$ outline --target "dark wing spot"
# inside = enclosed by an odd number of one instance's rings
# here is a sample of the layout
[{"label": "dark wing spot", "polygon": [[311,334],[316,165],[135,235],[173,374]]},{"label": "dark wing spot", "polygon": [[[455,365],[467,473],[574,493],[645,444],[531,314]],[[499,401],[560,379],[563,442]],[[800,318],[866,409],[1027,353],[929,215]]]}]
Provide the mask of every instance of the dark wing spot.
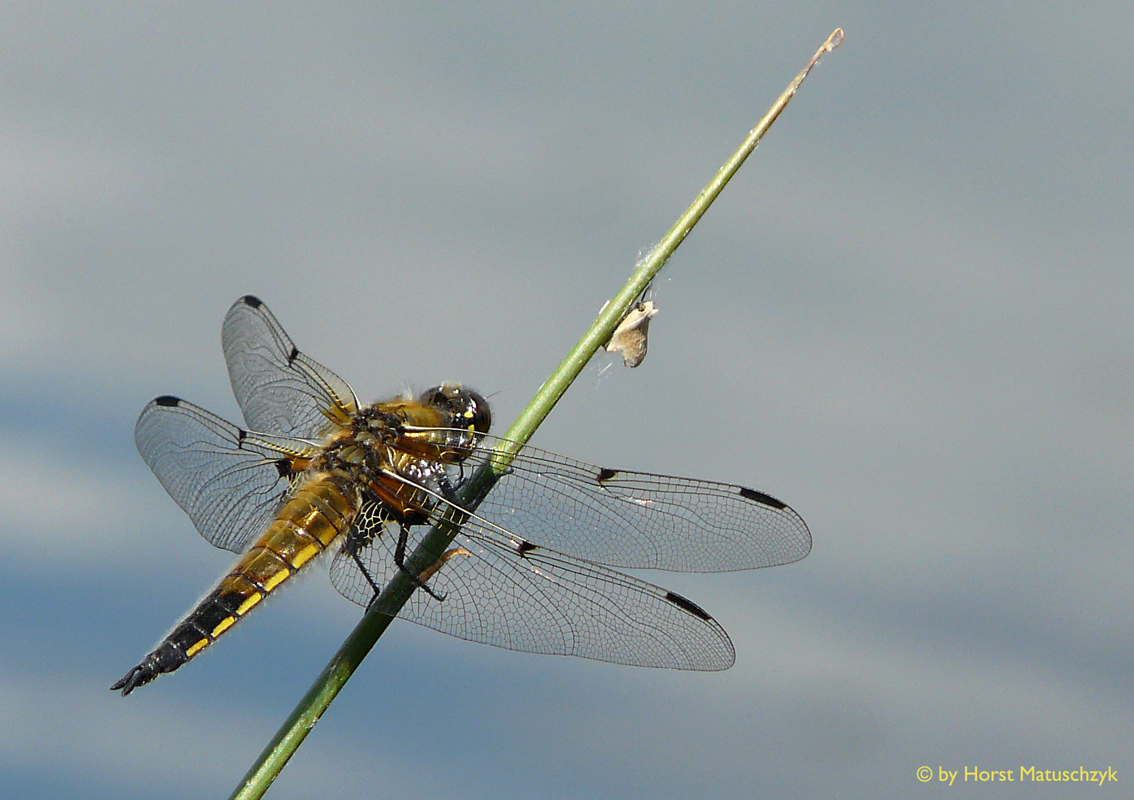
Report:
[{"label": "dark wing spot", "polygon": [[242,297],[241,302],[253,308],[258,308],[262,306],[262,301],[256,296],[250,294]]},{"label": "dark wing spot", "polygon": [[538,549],[538,546],[529,542],[521,540],[515,546],[516,552],[522,557],[531,552]]},{"label": "dark wing spot", "polygon": [[786,504],[768,495],[749,488],[741,487],[739,492],[740,496],[746,499],[766,505],[776,509],[786,509]]},{"label": "dark wing spot", "polygon": [[288,356],[288,363],[291,364],[298,357],[299,353],[297,346],[296,348],[294,345],[291,351]]},{"label": "dark wing spot", "polygon": [[691,601],[682,596],[672,592],[667,592],[665,599],[681,608],[689,613],[709,622],[712,618],[702,609]]},{"label": "dark wing spot", "polygon": [[596,477],[600,483],[607,481],[613,478],[618,474],[617,470],[606,468],[600,468],[599,472]]},{"label": "dark wing spot", "polygon": [[238,435],[237,439],[238,443],[238,447],[242,446],[242,444],[248,435],[246,431],[242,429],[238,429]]},{"label": "dark wing spot", "polygon": [[169,395],[164,395],[155,398],[153,402],[155,405],[167,407],[175,407],[179,405],[181,401],[180,398]]},{"label": "dark wing spot", "polygon": [[281,478],[289,478],[293,473],[291,461],[285,458],[281,458],[275,462],[277,470]]}]

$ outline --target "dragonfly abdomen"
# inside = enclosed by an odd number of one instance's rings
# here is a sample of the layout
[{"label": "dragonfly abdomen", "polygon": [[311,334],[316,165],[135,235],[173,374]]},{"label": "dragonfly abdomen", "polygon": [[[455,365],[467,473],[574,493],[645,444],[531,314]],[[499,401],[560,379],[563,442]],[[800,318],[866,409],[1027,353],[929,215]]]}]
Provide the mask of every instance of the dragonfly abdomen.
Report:
[{"label": "dragonfly abdomen", "polygon": [[206,648],[280,586],[350,530],[358,509],[357,498],[348,481],[333,475],[316,475],[295,491],[257,541],[239,560],[217,585],[149,655],[111,688],[121,690],[124,696],[162,674],[176,670]]}]

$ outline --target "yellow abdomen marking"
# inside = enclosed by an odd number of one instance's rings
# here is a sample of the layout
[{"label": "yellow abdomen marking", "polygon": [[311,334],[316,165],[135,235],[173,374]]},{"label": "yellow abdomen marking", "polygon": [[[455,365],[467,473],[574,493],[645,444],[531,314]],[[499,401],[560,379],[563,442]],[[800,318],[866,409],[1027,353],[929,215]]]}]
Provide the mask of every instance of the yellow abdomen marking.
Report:
[{"label": "yellow abdomen marking", "polygon": [[236,620],[235,616],[229,616],[220,622],[210,633],[210,634],[214,639],[230,627],[235,624]]},{"label": "yellow abdomen marking", "polygon": [[241,617],[246,613],[263,599],[264,595],[258,591],[253,594],[248,596],[242,604],[238,607],[237,612]]},{"label": "yellow abdomen marking", "polygon": [[239,605],[232,611],[238,617],[242,616],[263,599],[264,595],[258,588],[242,575],[229,573],[221,582],[218,588],[219,594],[230,597],[234,595],[243,598]]},{"label": "yellow abdomen marking", "polygon": [[261,546],[257,546],[246,555],[234,570],[265,591],[270,592],[290,576],[291,570],[283,560],[275,553]]}]

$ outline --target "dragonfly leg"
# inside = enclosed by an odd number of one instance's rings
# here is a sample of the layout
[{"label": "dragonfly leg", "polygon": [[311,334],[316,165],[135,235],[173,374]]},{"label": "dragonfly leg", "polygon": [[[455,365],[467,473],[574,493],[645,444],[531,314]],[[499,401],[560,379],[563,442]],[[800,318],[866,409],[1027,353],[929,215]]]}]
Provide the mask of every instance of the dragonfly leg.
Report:
[{"label": "dragonfly leg", "polygon": [[364,577],[371,587],[373,592],[373,596],[371,604],[376,600],[380,593],[381,589],[374,580],[369,571],[359,556],[359,550],[352,548],[348,551]]},{"label": "dragonfly leg", "polygon": [[462,547],[454,547],[449,549],[431,565],[421,572],[420,579],[427,580],[433,576],[440,568],[452,558],[456,556],[472,556],[471,552]]},{"label": "dragonfly leg", "polygon": [[[405,551],[408,538],[409,529],[406,525],[399,523],[399,537],[395,547],[394,560],[398,568],[419,588],[438,601],[444,601],[445,596],[434,592],[425,581],[436,572],[438,566],[432,565],[423,570],[421,577],[409,571],[404,564]],[[446,559],[444,554],[437,560],[443,563],[442,559]]]}]

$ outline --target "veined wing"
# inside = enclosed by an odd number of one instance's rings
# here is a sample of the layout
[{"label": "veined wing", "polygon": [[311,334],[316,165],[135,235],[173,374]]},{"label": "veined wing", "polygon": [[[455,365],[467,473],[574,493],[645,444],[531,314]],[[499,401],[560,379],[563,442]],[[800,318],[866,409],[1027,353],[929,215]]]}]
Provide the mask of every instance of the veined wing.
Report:
[{"label": "veined wing", "polygon": [[304,442],[250,433],[193,404],[172,396],[161,396],[147,404],[136,423],[135,438],[139,452],[175,502],[187,513],[200,533],[213,545],[235,552],[244,552],[268,524],[290,484],[290,477],[312,449]]},{"label": "veined wing", "polygon": [[[765,493],[734,484],[599,467],[526,445],[477,510],[477,514],[519,538],[577,558],[614,567],[712,573],[785,565],[804,558],[811,549],[811,535],[801,516],[787,505]],[[467,476],[484,462],[499,439],[486,435],[462,467]]]},{"label": "veined wing", "polygon": [[[439,600],[420,590],[413,594],[398,616],[457,637],[518,651],[575,656],[628,665],[694,670],[724,670],[735,661],[735,651],[724,629],[699,607],[679,595],[615,571],[515,539],[482,520],[471,517],[454,540],[451,554],[428,579],[431,589],[446,599]],[[393,559],[398,529],[382,506],[372,503],[365,505],[355,523],[359,533],[375,537],[358,555],[370,575],[380,587],[398,570]],[[339,593],[365,607],[373,600],[373,589],[352,556],[340,551],[331,565],[331,578]],[[407,552],[412,552],[430,526],[411,527]]]},{"label": "veined wing", "polygon": [[345,424],[360,407],[351,387],[333,372],[300,352],[269,310],[257,297],[246,295],[235,302],[226,315],[222,328],[222,344],[234,394],[250,430],[303,439],[317,439],[336,424]]}]

